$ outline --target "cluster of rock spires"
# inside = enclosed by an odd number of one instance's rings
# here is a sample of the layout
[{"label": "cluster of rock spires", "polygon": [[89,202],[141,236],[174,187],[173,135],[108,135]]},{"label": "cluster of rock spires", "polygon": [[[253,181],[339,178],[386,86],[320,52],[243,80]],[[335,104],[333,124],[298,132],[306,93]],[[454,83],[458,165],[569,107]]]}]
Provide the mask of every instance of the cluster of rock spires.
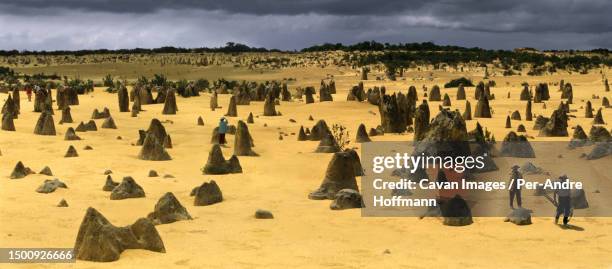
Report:
[{"label": "cluster of rock spires", "polygon": [[208,157],[207,163],[205,165],[202,169],[203,174],[209,174],[213,175],[222,174],[238,173],[242,173],[242,168],[238,159],[236,155],[232,155],[232,156],[228,161],[224,157],[221,148],[219,144],[214,144],[212,147]]},{"label": "cluster of rock spires", "polygon": [[74,248],[74,252],[77,259],[99,262],[106,262],[115,261],[119,259],[122,252],[127,249],[143,249],[158,252],[165,253],[165,248],[162,240],[152,221],[146,218],[140,218],[134,224],[124,227],[117,227],[113,225],[100,213],[95,209],[89,206],[80,226],[77,236]]},{"label": "cluster of rock spires", "polygon": [[352,87],[349,91],[347,95],[347,101],[355,101],[362,102],[366,100],[367,98],[366,93],[364,90],[363,82],[359,82],[358,85]]},{"label": "cluster of rock spires", "polygon": [[407,94],[397,93],[390,95],[382,94],[379,106],[379,110],[381,121],[381,126],[385,133],[401,133],[406,131],[408,126],[412,125],[412,120],[415,115],[417,95],[415,87],[410,87]]},{"label": "cluster of rock spires", "polygon": [[171,160],[170,156],[166,150],[166,148],[171,148],[172,144],[170,136],[166,131],[164,127],[161,122],[157,119],[152,119],[147,131],[140,130],[139,133],[140,138],[137,144],[142,146],[141,150],[138,156],[140,159],[145,160],[160,161]]},{"label": "cluster of rock spires", "polygon": [[76,127],[75,131],[78,132],[97,131],[97,126],[94,120],[90,120],[85,124],[84,122],[80,122],[78,126]]},{"label": "cluster of rock spires", "polygon": [[539,136],[550,137],[561,137],[568,136],[567,128],[568,126],[568,120],[569,118],[565,109],[560,108],[552,112],[551,118],[546,118],[542,116],[538,116],[536,119],[536,123],[533,130],[539,130]]},{"label": "cluster of rock spires", "polygon": [[336,93],[336,89],[334,80],[332,80],[327,84],[322,80],[320,85],[319,94],[320,102],[333,101],[333,96],[331,95]]},{"label": "cluster of rock spires", "polygon": [[100,111],[98,109],[94,109],[94,110],[92,113],[91,119],[100,119],[107,118],[111,116],[110,114],[110,110],[109,109],[105,107],[102,112],[98,112]]}]

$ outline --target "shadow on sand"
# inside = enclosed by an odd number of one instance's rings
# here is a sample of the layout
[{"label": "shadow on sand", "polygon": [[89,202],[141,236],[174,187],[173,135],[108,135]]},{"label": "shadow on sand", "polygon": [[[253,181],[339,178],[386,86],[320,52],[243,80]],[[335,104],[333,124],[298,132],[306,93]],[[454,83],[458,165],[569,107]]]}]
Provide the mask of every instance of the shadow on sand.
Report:
[{"label": "shadow on sand", "polygon": [[566,225],[558,224],[556,225],[562,229],[567,230],[582,231],[586,230],[585,229],[579,226],[574,225],[570,224]]}]

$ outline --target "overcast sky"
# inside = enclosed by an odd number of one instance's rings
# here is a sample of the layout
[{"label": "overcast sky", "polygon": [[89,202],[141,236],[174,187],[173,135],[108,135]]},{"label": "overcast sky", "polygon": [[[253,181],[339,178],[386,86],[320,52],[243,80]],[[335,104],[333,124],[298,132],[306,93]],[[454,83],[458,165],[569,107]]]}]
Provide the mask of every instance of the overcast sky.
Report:
[{"label": "overcast sky", "polygon": [[612,48],[612,0],[358,0],[157,0],[0,0],[0,49],[37,50],[147,48],[166,46],[187,47],[218,47],[230,41],[258,47],[285,49],[298,49],[325,42],[350,44],[370,40],[382,42],[422,42],[431,41],[441,44],[507,49],[519,47],[533,47],[541,49],[573,49]]}]

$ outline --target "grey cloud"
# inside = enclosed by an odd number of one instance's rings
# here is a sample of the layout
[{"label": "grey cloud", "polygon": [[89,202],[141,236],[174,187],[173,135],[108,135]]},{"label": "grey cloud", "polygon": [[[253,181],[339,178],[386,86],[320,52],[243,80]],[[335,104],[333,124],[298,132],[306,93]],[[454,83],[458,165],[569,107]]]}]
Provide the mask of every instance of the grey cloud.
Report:
[{"label": "grey cloud", "polygon": [[402,0],[382,1],[360,0],[349,1],[333,0],[255,0],[249,1],[227,0],[184,1],[122,0],[3,0],[0,6],[0,37],[3,41],[0,45],[1,49],[70,49],[156,47],[167,45],[186,47],[219,46],[228,41],[241,42],[253,46],[264,46],[269,48],[296,49],[323,42],[334,42],[352,43],[367,40],[386,42],[417,42],[432,41],[445,44],[507,49],[524,46],[548,49],[611,47],[612,20],[607,14],[612,8],[612,0],[523,0],[511,1],[491,0],[487,1],[473,0]]}]

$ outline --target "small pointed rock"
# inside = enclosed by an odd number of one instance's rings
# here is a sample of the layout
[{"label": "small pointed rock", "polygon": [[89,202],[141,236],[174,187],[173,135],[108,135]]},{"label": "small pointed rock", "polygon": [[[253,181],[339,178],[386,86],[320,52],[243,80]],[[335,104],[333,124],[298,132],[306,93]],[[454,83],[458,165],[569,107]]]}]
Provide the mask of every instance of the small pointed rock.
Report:
[{"label": "small pointed rock", "polygon": [[118,182],[114,182],[110,174],[108,175],[107,175],[105,183],[102,189],[104,191],[112,191],[115,187],[119,185],[119,183]]},{"label": "small pointed rock", "polygon": [[78,157],[78,154],[75,148],[73,147],[75,146],[70,145],[64,157]]},{"label": "small pointed rock", "polygon": [[67,207],[69,206],[66,200],[64,199],[63,199],[58,203],[57,207]]},{"label": "small pointed rock", "polygon": [[111,117],[107,117],[109,118],[106,118],[101,126],[101,128],[110,129],[117,129],[117,127],[113,118]]},{"label": "small pointed rock", "polygon": [[53,174],[51,170],[48,166],[46,166],[38,173],[40,174],[49,176],[53,176]]}]

